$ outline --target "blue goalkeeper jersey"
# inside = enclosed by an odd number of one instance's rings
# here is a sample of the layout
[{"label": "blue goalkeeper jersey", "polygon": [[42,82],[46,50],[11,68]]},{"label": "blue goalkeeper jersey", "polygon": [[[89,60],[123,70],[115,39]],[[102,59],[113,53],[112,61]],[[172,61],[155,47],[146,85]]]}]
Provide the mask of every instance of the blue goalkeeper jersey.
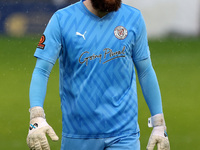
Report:
[{"label": "blue goalkeeper jersey", "polygon": [[128,135],[139,131],[138,120],[138,109],[136,83],[136,78],[134,66],[134,62],[148,58],[150,54],[148,46],[146,29],[144,21],[140,11],[130,6],[123,4],[118,11],[109,13],[102,18],[97,17],[86,8],[82,1],[80,1],[68,7],[57,11],[52,17],[47,26],[35,52],[34,56],[48,61],[54,64],[59,58],[60,80],[60,90],[62,117],[63,136],[75,138],[103,138],[124,135]]}]

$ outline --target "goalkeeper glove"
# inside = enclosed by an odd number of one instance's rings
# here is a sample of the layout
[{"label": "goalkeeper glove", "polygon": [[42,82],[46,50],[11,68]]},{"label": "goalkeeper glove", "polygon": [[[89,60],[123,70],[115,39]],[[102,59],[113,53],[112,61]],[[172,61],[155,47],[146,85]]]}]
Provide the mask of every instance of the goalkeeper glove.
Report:
[{"label": "goalkeeper glove", "polygon": [[148,119],[148,125],[149,127],[153,127],[153,130],[149,139],[149,141],[147,146],[147,150],[153,150],[155,146],[156,145],[157,145],[157,149],[160,150],[170,150],[170,146],[167,133],[166,131],[166,127],[163,114],[158,114],[154,116],[152,116],[152,117]]},{"label": "goalkeeper glove", "polygon": [[58,137],[52,128],[46,121],[44,111],[42,107],[38,107],[38,106],[30,109],[30,123],[29,132],[27,138],[27,143],[30,149],[39,150],[50,150],[50,147],[46,137],[46,133],[48,134],[53,141],[57,141],[59,139]]}]

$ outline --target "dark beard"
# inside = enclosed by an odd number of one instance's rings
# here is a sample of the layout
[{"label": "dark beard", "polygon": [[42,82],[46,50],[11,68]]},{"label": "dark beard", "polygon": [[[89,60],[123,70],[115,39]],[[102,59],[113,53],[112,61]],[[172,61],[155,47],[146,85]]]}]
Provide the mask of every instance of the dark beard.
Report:
[{"label": "dark beard", "polygon": [[117,11],[121,6],[121,0],[114,0],[114,2],[110,2],[109,0],[91,0],[92,6],[97,10],[101,12],[108,12]]}]

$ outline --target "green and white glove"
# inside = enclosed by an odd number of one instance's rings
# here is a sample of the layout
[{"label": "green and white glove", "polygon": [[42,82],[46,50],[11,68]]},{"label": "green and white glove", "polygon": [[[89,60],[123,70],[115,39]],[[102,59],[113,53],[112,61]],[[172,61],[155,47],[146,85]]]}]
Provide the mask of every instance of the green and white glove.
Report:
[{"label": "green and white glove", "polygon": [[45,115],[43,108],[36,106],[38,107],[34,107],[29,110],[30,112],[30,123],[29,132],[27,138],[27,143],[30,149],[33,150],[50,150],[50,147],[46,137],[46,134],[48,134],[53,141],[57,141],[59,139],[55,132],[54,131],[50,125],[46,122]]},{"label": "green and white glove", "polygon": [[166,131],[166,127],[163,114],[158,114],[154,116],[153,116],[148,119],[148,125],[149,127],[153,127],[153,129],[150,137],[149,140],[147,147],[147,150],[153,150],[155,146],[156,145],[157,145],[157,149],[160,150],[170,150],[170,146],[167,133]]}]

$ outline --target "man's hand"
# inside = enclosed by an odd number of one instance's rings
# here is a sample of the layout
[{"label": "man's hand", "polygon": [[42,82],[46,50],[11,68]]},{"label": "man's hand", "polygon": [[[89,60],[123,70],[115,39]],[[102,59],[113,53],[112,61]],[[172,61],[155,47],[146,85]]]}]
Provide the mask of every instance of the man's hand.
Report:
[{"label": "man's hand", "polygon": [[30,149],[39,150],[50,150],[50,147],[46,137],[46,134],[48,134],[53,141],[57,141],[59,139],[58,137],[52,128],[46,121],[44,111],[42,107],[34,107],[30,109],[30,123],[29,132],[27,138],[27,143]]},{"label": "man's hand", "polygon": [[165,122],[164,119],[163,114],[158,114],[154,116],[150,118],[149,117],[149,121],[148,123],[149,127],[153,127],[153,130],[149,139],[148,145],[147,146],[147,150],[153,150],[155,146],[156,145],[157,145],[157,149],[160,150],[170,150],[170,146],[167,133],[166,130]]}]

